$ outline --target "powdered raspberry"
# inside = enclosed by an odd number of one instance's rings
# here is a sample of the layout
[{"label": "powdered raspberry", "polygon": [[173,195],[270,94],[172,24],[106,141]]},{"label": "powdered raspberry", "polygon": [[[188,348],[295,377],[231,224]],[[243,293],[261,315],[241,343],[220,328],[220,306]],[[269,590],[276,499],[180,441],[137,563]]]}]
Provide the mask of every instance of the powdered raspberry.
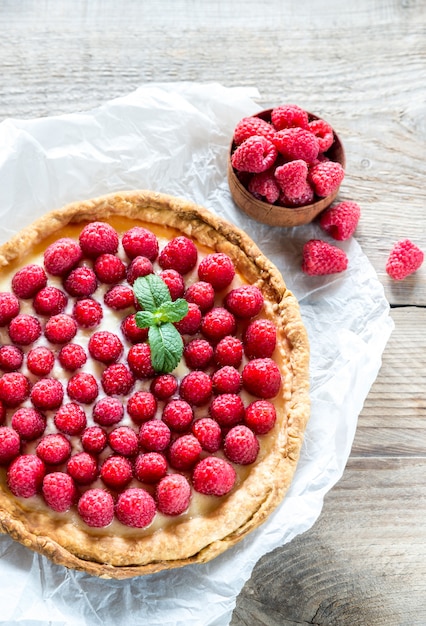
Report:
[{"label": "powdered raspberry", "polygon": [[224,441],[224,450],[225,454],[229,460],[235,463],[243,465],[251,464],[256,460],[259,450],[259,443],[255,434],[247,426],[240,424],[230,429],[226,435]]},{"label": "powdered raspberry", "polygon": [[290,104],[286,104],[275,107],[271,112],[271,122],[274,128],[278,131],[286,128],[297,127],[307,129],[309,120],[307,112],[298,105]]},{"label": "powdered raspberry", "polygon": [[245,117],[241,119],[235,128],[233,138],[236,145],[239,145],[252,136],[263,136],[272,141],[273,137],[275,133],[275,129],[267,121],[255,116],[251,116],[249,117]]},{"label": "powdered raspberry", "polygon": [[74,297],[89,297],[97,290],[98,282],[95,272],[90,268],[86,266],[79,266],[70,272],[70,273],[65,279],[63,283],[65,289],[67,293]]},{"label": "powdered raspberry", "polygon": [[150,389],[153,395],[159,400],[164,400],[168,399],[174,395],[177,391],[178,385],[176,377],[172,374],[163,374],[158,376],[151,382]]},{"label": "powdered raspberry", "polygon": [[155,260],[158,254],[159,248],[158,241],[155,235],[150,231],[142,227],[136,226],[127,231],[122,238],[122,245],[127,255],[131,260],[139,256],[145,256],[151,261]]},{"label": "powdered raspberry", "polygon": [[276,410],[273,404],[267,400],[257,400],[246,406],[244,422],[255,434],[265,434],[271,430],[275,424],[276,420]]},{"label": "powdered raspberry", "polygon": [[46,286],[39,291],[35,296],[33,302],[33,307],[37,314],[42,315],[56,315],[63,312],[66,307],[68,299],[65,293],[56,287],[52,286]]},{"label": "powdered raspberry", "polygon": [[127,269],[126,276],[129,284],[133,285],[135,281],[138,277],[143,277],[153,273],[153,266],[150,260],[146,257],[138,256],[131,262]]},{"label": "powdered raspberry", "polygon": [[242,372],[243,386],[247,392],[260,398],[266,399],[274,397],[277,395],[281,385],[281,375],[277,365],[271,358],[259,358],[253,360],[246,364]]},{"label": "powdered raspberry", "polygon": [[110,396],[115,395],[126,395],[130,392],[134,385],[135,379],[131,371],[122,363],[117,363],[108,366],[102,374],[101,383],[105,393]]},{"label": "powdered raspberry", "polygon": [[162,414],[162,419],[164,423],[166,423],[169,428],[177,432],[183,432],[188,429],[194,417],[193,411],[189,403],[183,400],[177,399],[176,400],[172,400],[165,405]]},{"label": "powdered raspberry", "polygon": [[355,232],[360,216],[360,207],[356,202],[348,201],[343,201],[325,210],[320,217],[319,226],[335,239],[340,241],[349,239]]},{"label": "powdered raspberry", "polygon": [[279,205],[292,208],[300,207],[314,202],[315,196],[314,190],[307,181],[304,186],[300,188],[297,194],[294,194],[288,197],[283,191],[280,195],[279,201]]},{"label": "powdered raspberry", "polygon": [[19,434],[13,428],[6,426],[0,426],[0,465],[6,465],[10,463],[15,457],[17,457],[20,451],[20,443],[21,445]]},{"label": "powdered raspberry", "polygon": [[259,200],[269,202],[267,203],[274,204],[279,199],[280,193],[280,186],[279,186],[272,170],[267,170],[267,171],[256,174],[252,176],[248,184],[248,191]]},{"label": "powdered raspberry", "polygon": [[100,303],[90,298],[84,298],[75,302],[73,309],[73,316],[79,326],[83,328],[93,328],[100,324],[103,316],[103,311]]},{"label": "powdered raspberry", "polygon": [[20,304],[18,299],[13,293],[5,292],[0,292],[0,326],[4,326],[8,324],[19,313],[20,309]]},{"label": "powdered raspberry", "polygon": [[12,415],[11,426],[19,435],[24,440],[31,441],[41,436],[45,430],[46,426],[46,420],[43,414],[33,407],[21,407]]},{"label": "powdered raspberry", "polygon": [[205,369],[211,363],[213,356],[213,348],[207,340],[203,339],[194,339],[184,346],[183,356],[186,364],[190,369]]},{"label": "powdered raspberry", "polygon": [[215,307],[206,313],[201,322],[201,331],[204,336],[213,343],[217,343],[226,336],[234,334],[236,327],[236,323],[234,315],[224,307]]},{"label": "powdered raspberry", "polygon": [[196,437],[205,451],[212,453],[216,452],[220,449],[222,441],[222,434],[220,426],[214,419],[207,417],[201,418],[195,421],[192,426],[192,432]]},{"label": "powdered raspberry", "polygon": [[13,318],[10,323],[8,328],[9,336],[12,342],[18,345],[26,346],[36,341],[40,336],[42,332],[41,324],[37,318],[28,314],[22,313]]},{"label": "powdered raspberry", "polygon": [[240,339],[232,335],[227,335],[220,340],[215,347],[214,352],[214,359],[218,366],[232,366],[237,367],[241,364],[243,353],[243,345]]},{"label": "powdered raspberry", "polygon": [[99,426],[92,426],[86,429],[85,429],[81,436],[81,441],[83,448],[85,451],[94,455],[99,454],[107,447],[108,439],[106,431]]},{"label": "powdered raspberry", "polygon": [[135,315],[137,315],[133,313],[124,318],[121,324],[121,329],[126,339],[131,343],[141,343],[147,340],[149,328],[141,328],[136,324]]},{"label": "powdered raspberry", "polygon": [[48,465],[58,465],[65,462],[71,456],[71,445],[68,439],[63,435],[59,433],[51,433],[46,435],[41,439],[36,448],[36,453],[42,461]]},{"label": "powdered raspberry", "polygon": [[168,466],[167,461],[164,455],[158,452],[146,452],[138,455],[135,461],[134,468],[135,477],[140,481],[152,484],[157,482],[166,475]]},{"label": "powdered raspberry", "polygon": [[7,476],[8,487],[15,496],[24,498],[28,498],[33,496],[40,491],[46,470],[44,463],[39,457],[33,454],[24,454],[14,459],[8,469]]},{"label": "powdered raspberry", "polygon": [[310,170],[308,178],[309,182],[313,185],[316,194],[320,197],[325,197],[336,191],[339,187],[344,177],[344,170],[340,163],[332,161],[323,161],[313,166]]},{"label": "powdered raspberry", "polygon": [[23,360],[23,353],[21,349],[15,346],[9,345],[3,345],[0,349],[0,367],[4,372],[10,372],[18,370],[22,366]]},{"label": "powdered raspberry", "polygon": [[221,496],[225,495],[231,491],[236,481],[236,472],[230,463],[222,458],[210,456],[201,460],[196,466],[193,472],[192,480],[194,489],[198,492],[207,495]]},{"label": "powdered raspberry", "polygon": [[188,374],[182,379],[180,387],[180,396],[189,403],[195,406],[202,406],[208,402],[212,393],[212,382],[210,376],[204,372],[199,370],[194,370]]},{"label": "powdered raspberry", "polygon": [[87,257],[94,258],[106,253],[115,254],[118,249],[119,239],[117,234],[113,227],[106,223],[100,222],[92,222],[84,227],[79,237],[80,246],[83,252]]},{"label": "powdered raspberry", "polygon": [[30,391],[30,384],[28,378],[19,372],[12,372],[6,373],[0,378],[0,400],[8,407],[15,407],[19,405],[28,398]]},{"label": "powdered raspberry", "polygon": [[93,268],[97,278],[101,282],[105,284],[114,284],[123,280],[126,275],[126,267],[122,260],[115,255],[106,253],[101,255],[95,260]]},{"label": "powdered raspberry", "polygon": [[220,426],[227,426],[225,427],[233,426],[243,421],[245,412],[243,401],[240,396],[236,394],[229,393],[216,396],[212,401],[209,410],[211,418],[216,420]]},{"label": "powdered raspberry", "polygon": [[189,285],[185,293],[185,298],[188,302],[197,304],[201,312],[204,313],[213,307],[214,304],[215,294],[213,286],[210,282],[200,280]]},{"label": "powdered raspberry", "polygon": [[197,262],[198,254],[197,249],[193,241],[185,236],[177,236],[169,241],[162,250],[158,258],[159,265],[163,270],[168,269],[174,269],[182,275],[186,274],[194,268]]},{"label": "powdered raspberry", "polygon": [[156,488],[155,497],[158,510],[165,515],[179,515],[185,512],[189,505],[191,497],[191,488],[187,480],[183,475],[177,474],[170,474],[161,479]]},{"label": "powdered raspberry", "polygon": [[91,527],[106,527],[112,522],[114,515],[114,501],[112,495],[104,489],[94,488],[95,489],[90,489],[83,493],[78,502],[78,511],[81,517],[86,524]]},{"label": "powdered raspberry", "polygon": [[133,474],[132,465],[129,459],[118,455],[111,455],[103,463],[100,470],[100,477],[107,486],[116,489],[121,489],[127,485],[132,480]]},{"label": "powdered raspberry", "polygon": [[16,272],[12,279],[12,290],[18,298],[27,299],[34,297],[37,292],[46,286],[47,282],[47,276],[43,268],[36,264],[29,264]]},{"label": "powdered raspberry", "polygon": [[139,443],[145,450],[150,451],[163,452],[168,446],[171,439],[171,432],[168,426],[164,422],[154,419],[148,421],[141,425],[139,433]]},{"label": "powdered raspberry", "polygon": [[85,404],[90,404],[97,398],[99,391],[96,379],[92,374],[85,372],[78,372],[71,377],[67,385],[67,391],[71,400]]},{"label": "powdered raspberry", "polygon": [[105,304],[114,310],[123,310],[130,307],[134,307],[136,303],[134,293],[131,287],[126,285],[115,285],[108,290],[105,294],[104,299]]},{"label": "powdered raspberry", "polygon": [[46,323],[44,330],[44,335],[51,343],[58,344],[62,344],[70,342],[75,336],[78,330],[77,323],[74,318],[67,314],[63,313],[50,317]]},{"label": "powdered raspberry", "polygon": [[30,396],[31,401],[35,407],[41,410],[50,410],[58,408],[61,404],[64,396],[64,390],[61,382],[54,378],[42,378],[35,383],[31,389]]},{"label": "powdered raspberry", "polygon": [[173,269],[167,269],[162,271],[159,275],[164,282],[167,286],[169,290],[171,298],[173,301],[179,298],[183,297],[185,289],[185,285],[183,277],[179,272]]},{"label": "powdered raspberry", "polygon": [[94,481],[98,475],[98,467],[96,459],[91,455],[86,452],[79,452],[74,455],[68,460],[66,468],[69,474],[78,484],[87,485]]},{"label": "powdered raspberry", "polygon": [[261,318],[252,321],[247,328],[244,334],[244,350],[246,355],[249,359],[256,358],[264,358],[271,357],[276,347],[277,335],[275,324],[270,320]]},{"label": "powdered raspberry", "polygon": [[227,294],[224,302],[227,309],[235,316],[244,319],[254,317],[263,309],[264,299],[262,293],[259,288],[254,285],[242,285],[232,290]]},{"label": "powdered raspberry", "polygon": [[303,160],[298,159],[290,161],[276,168],[274,175],[280,187],[286,198],[299,198],[304,191],[307,183],[308,169],[307,163]]},{"label": "powdered raspberry", "polygon": [[130,397],[127,404],[127,411],[131,418],[136,424],[140,424],[154,418],[157,408],[157,402],[153,394],[147,391],[138,391]]},{"label": "powdered raspberry", "polygon": [[201,323],[202,317],[201,312],[197,304],[192,303],[188,303],[188,312],[180,321],[175,323],[174,325],[179,332],[183,335],[193,335],[198,332]]},{"label": "powdered raspberry", "polygon": [[88,350],[93,359],[105,364],[115,363],[120,357],[123,351],[123,346],[118,336],[110,331],[97,331],[91,336],[88,345]]},{"label": "powdered raspberry", "polygon": [[209,254],[202,259],[198,267],[198,276],[200,280],[210,283],[215,291],[219,291],[229,286],[231,283],[235,275],[235,267],[230,257],[224,253],[219,252]]},{"label": "powdered raspberry", "polygon": [[47,376],[53,368],[55,360],[54,354],[51,350],[44,346],[36,346],[27,353],[27,367],[30,372],[38,376]]},{"label": "powdered raspberry", "polygon": [[66,238],[61,238],[49,245],[44,252],[44,265],[47,272],[55,276],[63,276],[67,274],[79,263],[83,256],[82,251],[78,242],[70,238],[64,237]]},{"label": "powdered raspberry", "polygon": [[268,139],[260,135],[256,135],[248,138],[236,148],[231,157],[232,168],[240,172],[259,173],[268,170],[275,162],[278,154],[277,147]]},{"label": "powdered raspberry", "polygon": [[51,472],[44,477],[42,485],[42,493],[45,500],[49,507],[55,511],[60,512],[67,512],[77,500],[78,495],[76,487],[72,478],[67,474],[63,472]]},{"label": "powdered raspberry", "polygon": [[72,436],[81,433],[86,426],[87,421],[85,412],[80,405],[72,402],[62,405],[55,414],[54,419],[54,423],[57,429],[66,434]]},{"label": "powdered raspberry", "polygon": [[419,269],[423,262],[424,258],[424,254],[420,248],[408,239],[405,239],[398,242],[394,245],[389,255],[386,265],[386,271],[391,278],[395,280],[402,280]]},{"label": "powdered raspberry", "polygon": [[348,260],[344,251],[322,240],[312,239],[304,244],[303,251],[302,270],[309,275],[324,275],[342,272],[347,269]]},{"label": "powdered raspberry", "polygon": [[215,372],[212,377],[213,389],[216,394],[237,394],[241,390],[242,384],[242,380],[240,372],[234,366],[224,366]]},{"label": "powdered raspberry", "polygon": [[138,436],[134,430],[127,426],[121,426],[114,429],[109,433],[108,440],[110,446],[113,451],[124,456],[134,456],[138,451]]},{"label": "powdered raspberry", "polygon": [[150,525],[156,514],[156,505],[154,499],[148,492],[141,488],[130,488],[119,495],[115,508],[115,512],[118,520],[123,524],[130,527],[139,528],[144,528]]},{"label": "powdered raspberry", "polygon": [[97,401],[93,408],[93,418],[95,422],[103,426],[111,426],[116,424],[121,421],[124,415],[124,408],[122,403],[118,398],[108,397],[104,397]]},{"label": "powdered raspberry", "polygon": [[78,344],[73,343],[69,343],[62,347],[58,355],[58,359],[64,369],[68,371],[73,372],[81,368],[85,364],[87,360],[87,356],[83,347]]},{"label": "powdered raspberry", "polygon": [[196,437],[191,434],[185,434],[173,441],[170,446],[169,451],[168,458],[171,466],[176,469],[182,471],[188,470],[193,467],[198,460],[199,460],[202,449],[201,445]]},{"label": "powdered raspberry", "polygon": [[321,119],[317,119],[309,122],[308,129],[314,134],[317,139],[319,146],[319,152],[323,153],[330,149],[334,141],[334,133],[332,127],[328,123]]},{"label": "powdered raspberry", "polygon": [[302,160],[308,163],[313,163],[317,158],[319,150],[319,145],[317,139],[310,131],[297,127],[283,129],[277,132],[274,139],[274,143],[279,152],[288,160]]},{"label": "powdered raspberry", "polygon": [[129,349],[127,357],[129,367],[136,378],[141,379],[150,378],[155,375],[155,371],[153,368],[151,360],[151,352],[149,344],[145,343],[139,343],[141,344],[136,344]]}]

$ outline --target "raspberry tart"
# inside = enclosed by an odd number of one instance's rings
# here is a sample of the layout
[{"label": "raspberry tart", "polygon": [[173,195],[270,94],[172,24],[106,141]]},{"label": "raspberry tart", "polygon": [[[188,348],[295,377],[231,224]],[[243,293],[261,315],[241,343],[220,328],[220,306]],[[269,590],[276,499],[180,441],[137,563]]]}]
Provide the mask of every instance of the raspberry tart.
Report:
[{"label": "raspberry tart", "polygon": [[297,302],[278,271],[244,232],[195,204],[158,193],[139,191],[118,193],[70,205],[45,215],[0,248],[0,263],[3,269],[0,281],[0,531],[63,566],[106,578],[124,578],[211,560],[259,526],[283,499],[295,471],[309,414],[309,345]]}]

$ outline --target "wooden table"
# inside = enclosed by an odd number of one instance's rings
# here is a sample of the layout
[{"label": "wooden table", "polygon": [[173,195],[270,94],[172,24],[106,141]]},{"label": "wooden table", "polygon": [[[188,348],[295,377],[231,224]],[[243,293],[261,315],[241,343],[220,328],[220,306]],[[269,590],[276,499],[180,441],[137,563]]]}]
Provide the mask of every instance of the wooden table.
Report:
[{"label": "wooden table", "polygon": [[261,109],[283,102],[294,102],[327,118],[344,138],[348,161],[347,174],[340,197],[358,201],[364,212],[355,236],[376,270],[391,306],[395,328],[383,356],[383,366],[362,410],[352,452],[342,479],[327,495],[321,517],[311,530],[261,560],[238,598],[231,626],[259,624],[286,626],[299,624],[389,626],[425,626],[426,616],[426,267],[401,283],[391,282],[384,269],[388,253],[395,240],[408,237],[426,251],[425,141],[426,137],[426,4],[424,0],[362,0],[346,3],[335,0],[307,0],[297,3],[290,0],[213,0],[209,1],[179,0],[43,0],[3,0],[0,4],[2,32],[0,47],[0,121],[8,117],[27,118],[88,109],[150,81],[217,81],[226,86],[249,85],[259,88]]}]

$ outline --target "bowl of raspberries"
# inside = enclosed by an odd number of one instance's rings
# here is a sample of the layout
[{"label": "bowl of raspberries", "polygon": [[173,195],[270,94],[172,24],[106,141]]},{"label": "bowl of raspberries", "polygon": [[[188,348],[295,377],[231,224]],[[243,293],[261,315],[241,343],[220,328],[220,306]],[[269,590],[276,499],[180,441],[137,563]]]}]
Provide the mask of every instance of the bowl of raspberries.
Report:
[{"label": "bowl of raspberries", "polygon": [[294,104],[283,104],[240,120],[235,128],[229,153],[228,170],[228,181],[233,200],[241,210],[257,221],[270,225],[289,227],[309,223],[335,200],[345,173],[345,153],[340,139],[328,122]]}]

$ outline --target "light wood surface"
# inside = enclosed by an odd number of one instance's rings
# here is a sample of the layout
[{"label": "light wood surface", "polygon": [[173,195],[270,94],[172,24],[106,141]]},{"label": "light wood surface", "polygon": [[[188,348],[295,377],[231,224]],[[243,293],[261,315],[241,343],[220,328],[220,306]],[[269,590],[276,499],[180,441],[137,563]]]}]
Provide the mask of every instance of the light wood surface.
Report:
[{"label": "light wood surface", "polygon": [[237,600],[231,626],[315,624],[325,626],[425,626],[426,615],[426,267],[401,283],[393,283],[383,269],[392,243],[408,236],[426,251],[426,195],[425,190],[426,122],[426,4],[424,0],[360,0],[348,3],[337,0],[196,1],[192,0],[43,0],[1,0],[0,5],[0,121],[8,117],[27,118],[88,109],[150,81],[217,81],[226,86],[247,85],[259,88],[261,109],[290,100],[327,118],[339,131],[347,155],[347,175],[341,189],[341,198],[359,201],[363,215],[355,236],[376,270],[391,304],[395,329],[384,352],[382,368],[362,410],[352,451],[343,477],[326,497],[323,512],[312,529],[261,560]]}]

